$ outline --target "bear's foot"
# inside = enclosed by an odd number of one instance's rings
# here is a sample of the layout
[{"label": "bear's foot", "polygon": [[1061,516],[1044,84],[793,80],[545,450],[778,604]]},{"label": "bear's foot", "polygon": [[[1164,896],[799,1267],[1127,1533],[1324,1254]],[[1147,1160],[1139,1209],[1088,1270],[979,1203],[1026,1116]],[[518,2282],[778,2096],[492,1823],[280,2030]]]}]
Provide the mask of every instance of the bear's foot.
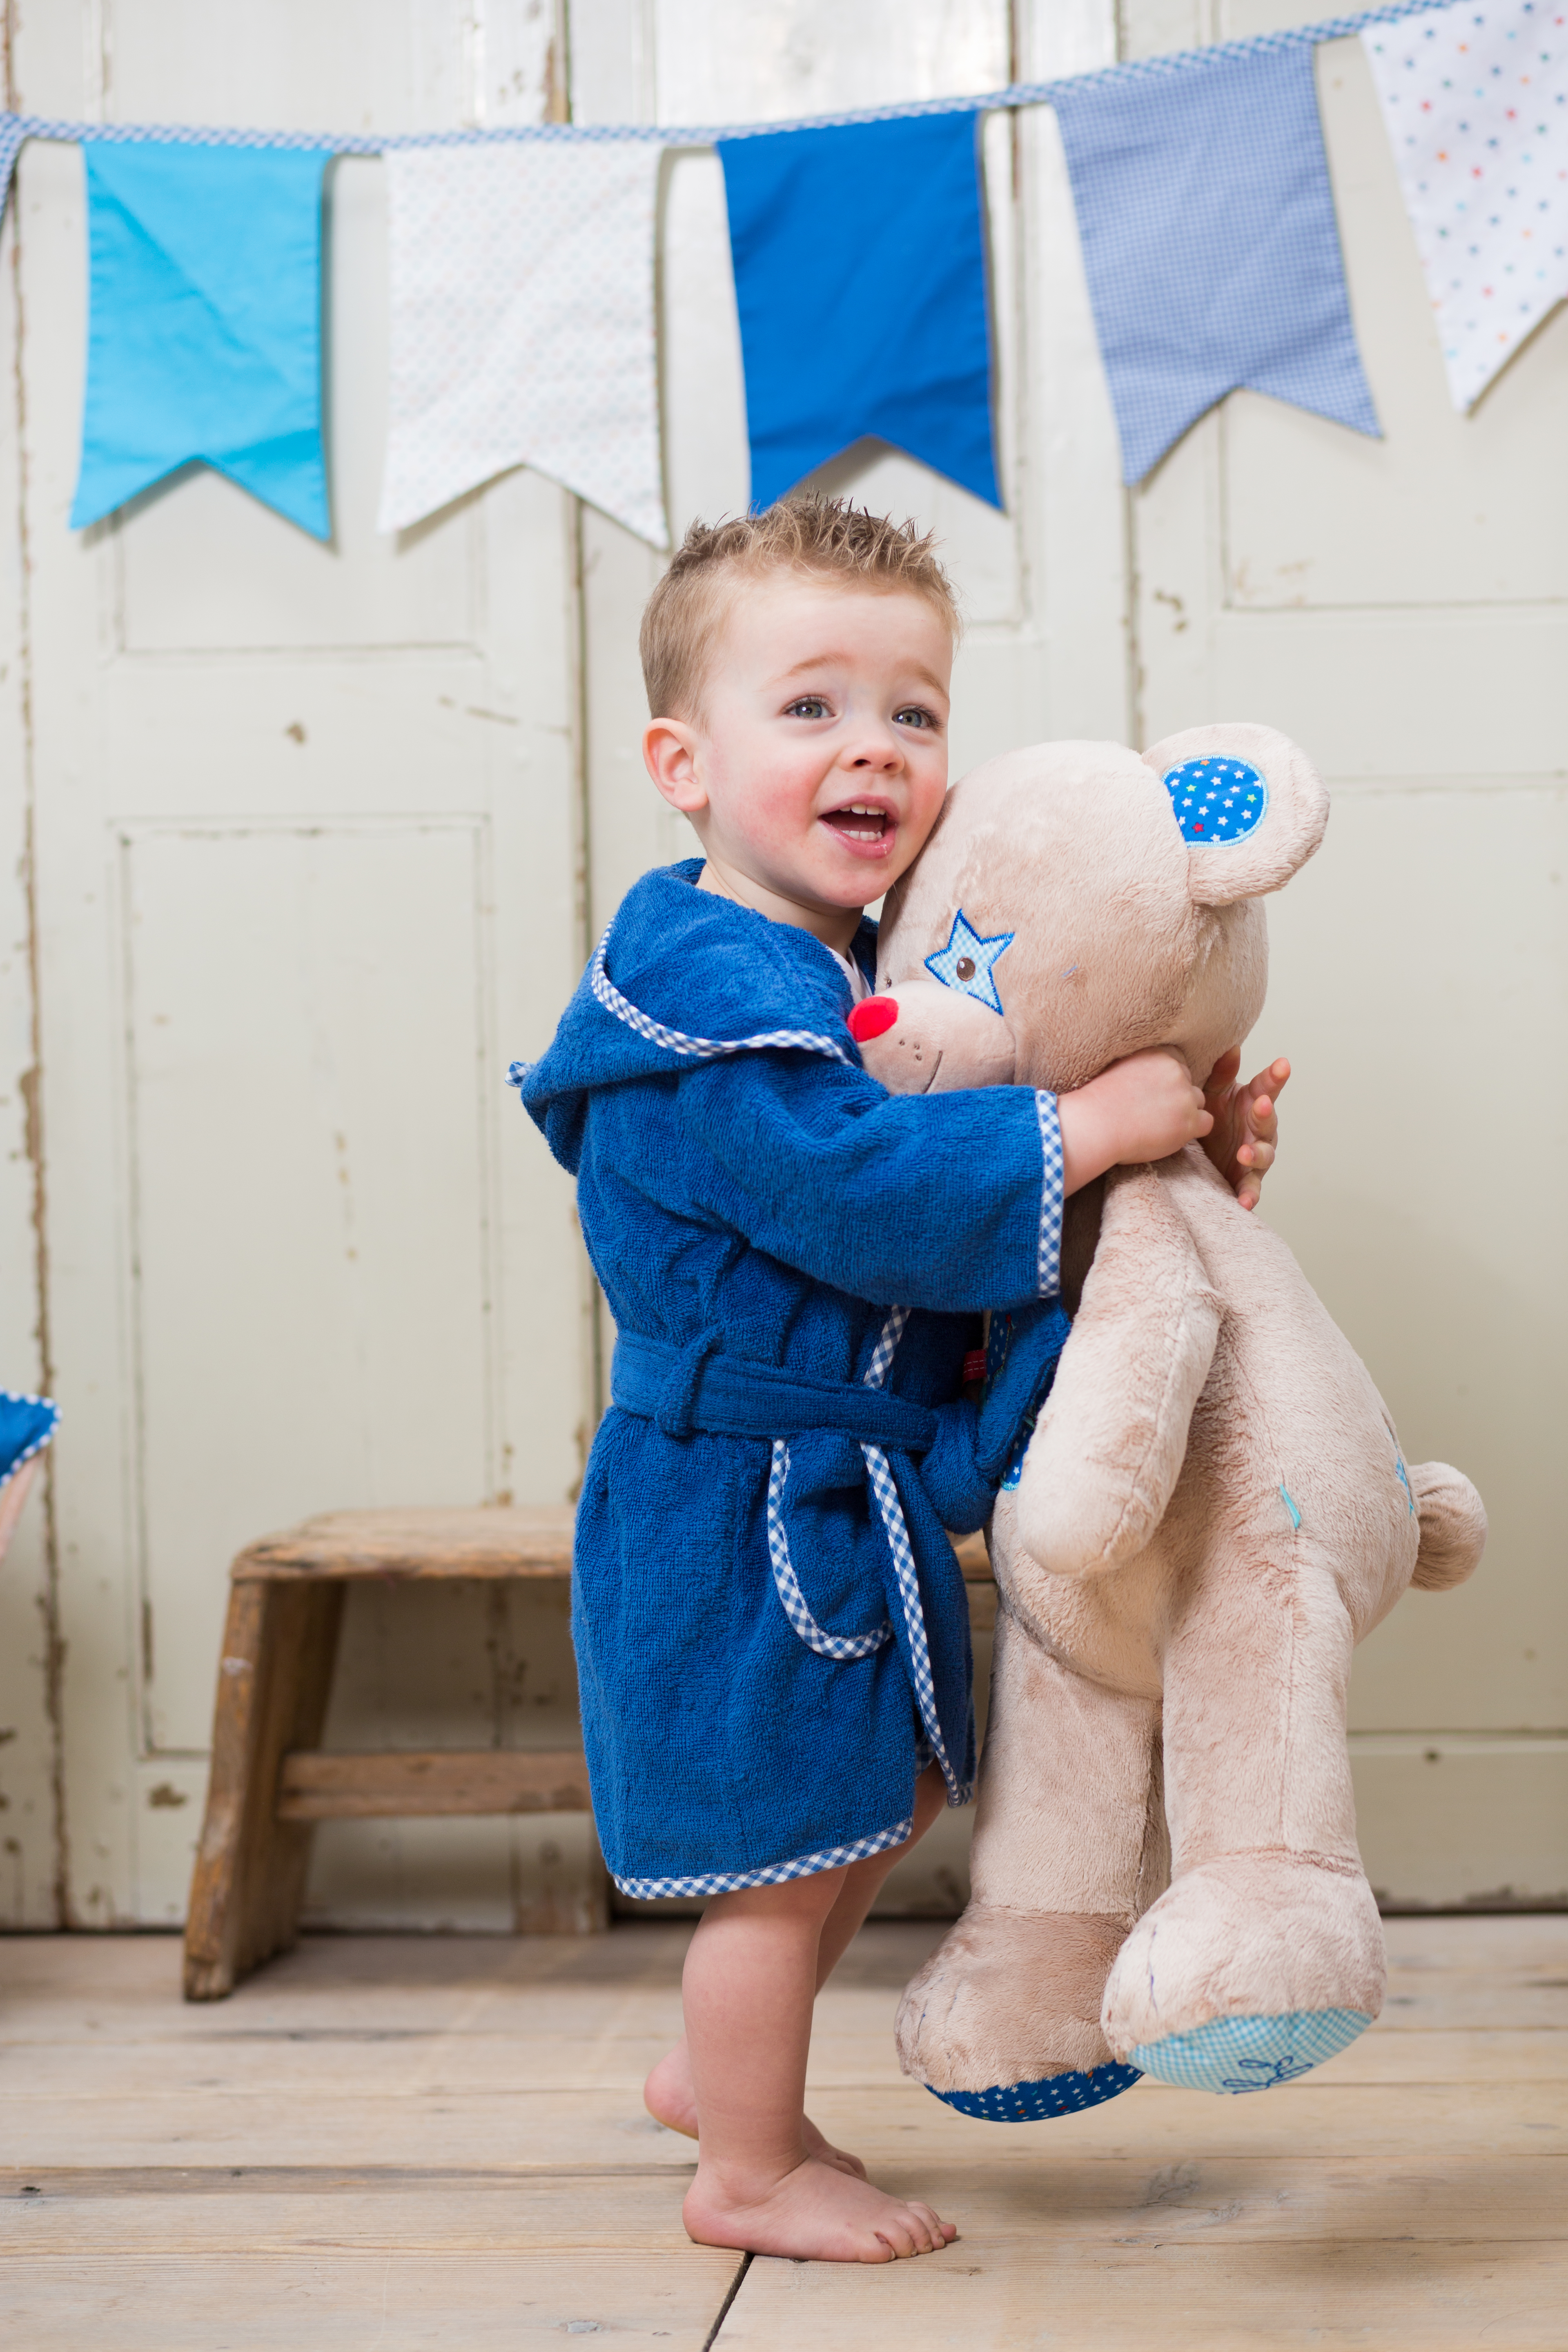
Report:
[{"label": "bear's foot", "polygon": [[1116,2061],[1098,2021],[1106,1979],[1127,1928],[1126,1919],[1074,1914],[1033,1914],[973,1904],[905,1990],[896,2034],[903,2070],[959,2112],[989,2120],[1026,2121],[1075,2112],[1117,2095],[1139,2079],[1137,2067]]},{"label": "bear's foot", "polygon": [[1109,2048],[1120,2061],[1173,2084],[1233,2095],[1291,2080],[1334,2056],[1372,2022],[1382,2008],[1385,1966],[1381,1921],[1361,1870],[1334,1859],[1271,1852],[1219,1856],[1185,1872],[1135,1926],[1118,1956],[1106,1989],[1101,2019]]},{"label": "bear's foot", "polygon": [[1282,2016],[1220,2017],[1190,2032],[1137,2045],[1132,2052],[1133,2065],[1168,2084],[1233,2095],[1258,2091],[1298,2078],[1349,2045],[1372,2021],[1370,2015],[1352,2009],[1294,2011]]}]

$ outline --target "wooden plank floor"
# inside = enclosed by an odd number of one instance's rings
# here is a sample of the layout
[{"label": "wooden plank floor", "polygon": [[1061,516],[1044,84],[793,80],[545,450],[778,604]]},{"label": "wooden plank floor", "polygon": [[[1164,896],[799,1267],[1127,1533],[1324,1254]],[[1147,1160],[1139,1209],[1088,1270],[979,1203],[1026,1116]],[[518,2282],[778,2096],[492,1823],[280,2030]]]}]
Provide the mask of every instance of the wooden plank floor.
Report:
[{"label": "wooden plank floor", "polygon": [[1147,2084],[1102,2108],[1053,2124],[1005,2127],[962,2120],[898,2076],[889,2031],[897,1990],[940,1930],[894,1922],[868,1929],[820,2004],[812,2110],[891,2188],[920,2189],[962,2228],[945,2254],[879,2269],[753,2261],[689,2246],[679,2224],[691,2148],[642,2115],[640,2078],[677,2028],[684,1924],[626,1927],[601,1939],[316,1938],[218,2006],[180,2004],[178,1945],[164,1937],[5,1938],[0,1949],[0,2339],[24,2352],[521,2352],[575,2335],[683,2352],[923,2352],[1091,2346],[1095,2352],[1292,2352],[1306,2346],[1417,2352],[1563,2352],[1568,2323],[1568,1917],[1390,1921],[1391,1998],[1381,2025],[1304,2084],[1228,2102]]}]

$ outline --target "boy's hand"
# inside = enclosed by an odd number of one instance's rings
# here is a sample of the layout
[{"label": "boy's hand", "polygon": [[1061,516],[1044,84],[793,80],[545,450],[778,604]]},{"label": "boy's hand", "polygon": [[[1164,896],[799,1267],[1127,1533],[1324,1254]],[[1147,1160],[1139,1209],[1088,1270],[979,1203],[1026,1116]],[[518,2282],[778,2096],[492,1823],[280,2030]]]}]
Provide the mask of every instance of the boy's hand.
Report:
[{"label": "boy's hand", "polygon": [[1209,1133],[1215,1119],[1183,1061],[1172,1048],[1155,1048],[1139,1052],[1113,1065],[1083,1087],[1058,1097],[1063,1147],[1065,1191],[1071,1194],[1112,1166],[1160,1160]]},{"label": "boy's hand", "polygon": [[1278,1137],[1277,1099],[1290,1074],[1289,1062],[1279,1058],[1245,1086],[1236,1084],[1240,1063],[1240,1047],[1232,1047],[1219,1059],[1204,1090],[1204,1100],[1213,1121],[1204,1148],[1218,1171],[1233,1187],[1240,1205],[1249,1211],[1257,1205],[1264,1176],[1276,1157]]}]

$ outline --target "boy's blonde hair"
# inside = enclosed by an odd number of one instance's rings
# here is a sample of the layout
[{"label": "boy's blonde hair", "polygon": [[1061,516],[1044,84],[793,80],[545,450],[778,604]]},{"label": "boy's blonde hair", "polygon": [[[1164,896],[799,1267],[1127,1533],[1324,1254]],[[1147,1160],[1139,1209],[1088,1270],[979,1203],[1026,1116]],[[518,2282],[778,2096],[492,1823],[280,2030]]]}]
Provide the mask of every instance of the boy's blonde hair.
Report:
[{"label": "boy's blonde hair", "polygon": [[951,582],[934,553],[934,535],[853,507],[844,499],[799,495],[781,501],[766,510],[710,525],[695,521],[649,599],[641,622],[639,649],[651,718],[695,716],[706,662],[733,581],[783,570],[842,581],[847,586],[917,594],[935,610],[956,640],[960,617]]}]

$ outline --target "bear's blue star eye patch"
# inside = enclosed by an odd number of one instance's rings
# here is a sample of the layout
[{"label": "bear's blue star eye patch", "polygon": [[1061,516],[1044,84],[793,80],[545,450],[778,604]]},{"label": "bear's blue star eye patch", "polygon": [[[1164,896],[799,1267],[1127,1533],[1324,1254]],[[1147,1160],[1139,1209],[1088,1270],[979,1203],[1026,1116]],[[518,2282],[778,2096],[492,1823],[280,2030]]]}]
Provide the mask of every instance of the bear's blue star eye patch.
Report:
[{"label": "bear's blue star eye patch", "polygon": [[1001,1015],[1003,1009],[992,969],[1016,935],[1011,932],[983,940],[973,929],[961,909],[956,914],[947,945],[925,961],[925,967],[943,985],[972,997]]},{"label": "bear's blue star eye patch", "polygon": [[1249,764],[1235,758],[1215,757],[1186,761],[1166,772],[1163,778],[1184,840],[1190,844],[1235,843],[1255,832],[1268,808],[1268,793],[1263,775]]}]

